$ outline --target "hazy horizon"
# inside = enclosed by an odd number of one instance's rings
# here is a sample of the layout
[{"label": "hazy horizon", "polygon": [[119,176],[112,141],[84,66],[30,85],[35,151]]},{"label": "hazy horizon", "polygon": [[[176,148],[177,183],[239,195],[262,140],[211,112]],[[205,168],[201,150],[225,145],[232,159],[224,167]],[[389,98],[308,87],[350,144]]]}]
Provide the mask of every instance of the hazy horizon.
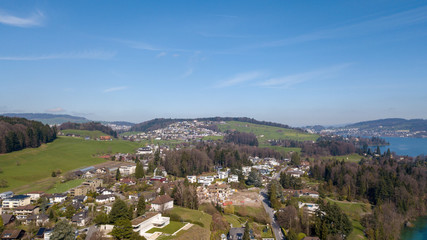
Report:
[{"label": "hazy horizon", "polygon": [[14,112],[57,113],[86,117],[91,120],[140,122],[156,118],[189,118],[219,116],[240,116],[281,123],[298,127],[310,125],[338,125],[385,118],[426,119],[427,59],[427,4],[419,1],[399,1],[388,3],[377,1],[292,2],[270,1],[201,2],[197,1],[180,2],[172,1],[153,2],[77,1],[70,2],[48,1],[2,1],[0,5],[0,31],[4,37],[0,38],[0,66],[1,76],[0,113]]}]

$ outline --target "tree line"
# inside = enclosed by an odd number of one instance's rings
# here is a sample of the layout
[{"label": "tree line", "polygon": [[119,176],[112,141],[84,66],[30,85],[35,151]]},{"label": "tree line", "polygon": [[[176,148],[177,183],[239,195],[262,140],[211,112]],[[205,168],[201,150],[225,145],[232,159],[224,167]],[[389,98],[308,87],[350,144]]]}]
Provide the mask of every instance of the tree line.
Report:
[{"label": "tree line", "polygon": [[110,127],[102,125],[102,124],[98,122],[78,123],[67,122],[65,123],[64,123],[59,126],[59,130],[71,129],[80,130],[96,131],[100,131],[104,133],[112,136],[115,138],[117,138],[117,132],[111,129]]},{"label": "tree line", "polygon": [[234,132],[231,132],[224,137],[224,141],[227,142],[235,143],[236,144],[241,145],[258,146],[258,141],[256,135],[252,133],[248,133],[244,132],[232,131]]},{"label": "tree line", "polygon": [[267,157],[272,157],[280,159],[281,154],[271,149],[265,148],[260,148],[255,146],[237,145],[232,143],[216,142],[214,143],[199,143],[191,148],[169,151],[165,153],[165,157],[162,159],[160,164],[165,167],[167,172],[175,176],[184,177],[188,175],[197,175],[206,172],[213,171],[214,166],[228,167],[232,169],[239,169],[243,166],[248,166],[252,164],[248,159],[249,156],[258,156],[262,158]]},{"label": "tree line", "polygon": [[51,142],[56,139],[56,135],[57,131],[55,127],[49,127],[49,125],[45,125],[40,122],[28,120],[23,118],[8,117],[0,116],[0,153],[6,153],[20,150],[24,149],[28,147],[39,147],[42,143],[46,143]]},{"label": "tree line", "polygon": [[372,214],[366,214],[362,220],[362,224],[366,229],[365,231],[369,239],[398,239],[400,231],[399,230],[405,221],[418,216],[427,214],[427,203],[425,200],[427,193],[427,157],[419,157],[414,160],[407,160],[397,161],[388,153],[375,157],[371,160],[362,159],[359,163],[355,163],[333,160],[316,160],[311,167],[311,177],[319,180],[323,180],[325,183],[319,186],[319,192],[334,192],[342,199],[351,201],[354,199],[365,201],[369,201],[374,206]]}]

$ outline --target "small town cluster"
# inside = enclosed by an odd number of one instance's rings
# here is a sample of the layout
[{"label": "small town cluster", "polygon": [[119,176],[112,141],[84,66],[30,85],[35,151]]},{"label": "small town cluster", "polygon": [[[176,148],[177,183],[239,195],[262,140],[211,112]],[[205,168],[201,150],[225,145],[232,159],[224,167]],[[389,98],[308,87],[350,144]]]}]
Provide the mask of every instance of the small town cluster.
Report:
[{"label": "small town cluster", "polygon": [[200,139],[204,137],[215,137],[224,136],[224,133],[219,132],[209,129],[213,122],[207,121],[199,121],[195,120],[193,121],[183,121],[170,124],[167,127],[158,129],[151,131],[143,132],[136,134],[132,134],[128,136],[124,136],[123,138],[129,140],[135,141],[148,140],[179,140],[188,141]]},{"label": "small town cluster", "polygon": [[[171,216],[170,212],[178,201],[174,195],[174,190],[181,184],[193,186],[196,191],[196,205],[205,203],[212,204],[223,209],[232,206],[251,206],[251,204],[262,204],[263,200],[261,193],[257,191],[238,189],[237,185],[241,182],[248,181],[251,177],[251,173],[256,173],[261,185],[265,186],[282,174],[286,174],[293,178],[299,178],[307,174],[309,170],[309,163],[303,161],[298,167],[285,167],[290,160],[286,159],[278,160],[271,158],[249,157],[252,166],[244,166],[236,172],[228,168],[215,167],[215,172],[198,175],[189,175],[184,178],[178,178],[168,175],[164,168],[160,166],[154,167],[149,165],[148,160],[139,159],[138,156],[144,156],[164,149],[157,146],[149,146],[138,149],[136,154],[128,154],[118,153],[108,157],[114,160],[103,166],[93,166],[74,171],[62,181],[79,180],[83,182],[78,186],[61,193],[46,193],[38,191],[16,194],[11,191],[0,193],[0,211],[3,223],[6,228],[1,235],[1,239],[55,239],[52,235],[59,221],[65,221],[75,227],[75,236],[79,239],[113,239],[116,226],[113,222],[106,220],[117,212],[118,201],[129,207],[130,224],[133,232],[142,237],[153,240],[165,235],[162,229],[167,228],[171,221]],[[312,189],[284,189],[283,196],[290,197],[306,198],[309,200],[298,202],[299,209],[305,209],[310,214],[314,214],[318,206],[313,201],[319,197],[319,193]],[[220,236],[221,239],[241,239],[244,231],[244,226],[231,226],[230,231]],[[172,234],[189,229],[194,224],[190,222],[185,223]],[[200,126],[196,123],[176,124],[177,129],[183,126]],[[18,226],[26,225],[30,229],[36,233],[27,232]],[[138,164],[143,170],[143,177],[138,176]],[[252,233],[250,238],[255,239]],[[195,134],[197,131],[187,133]]]}]

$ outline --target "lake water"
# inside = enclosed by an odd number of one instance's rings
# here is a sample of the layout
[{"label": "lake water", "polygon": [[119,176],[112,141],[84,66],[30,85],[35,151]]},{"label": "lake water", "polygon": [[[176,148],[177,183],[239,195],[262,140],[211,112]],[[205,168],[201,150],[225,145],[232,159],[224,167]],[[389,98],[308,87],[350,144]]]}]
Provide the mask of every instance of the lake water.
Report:
[{"label": "lake water", "polygon": [[426,240],[427,238],[427,216],[425,217],[418,218],[415,222],[414,221],[415,227],[411,228],[405,227],[402,231],[401,236],[401,240]]},{"label": "lake water", "polygon": [[389,147],[392,152],[396,152],[396,154],[401,155],[405,155],[412,156],[414,157],[422,154],[427,155],[427,138],[410,138],[388,137],[384,137],[385,140],[391,144],[389,145],[380,147],[380,150],[384,153]]}]

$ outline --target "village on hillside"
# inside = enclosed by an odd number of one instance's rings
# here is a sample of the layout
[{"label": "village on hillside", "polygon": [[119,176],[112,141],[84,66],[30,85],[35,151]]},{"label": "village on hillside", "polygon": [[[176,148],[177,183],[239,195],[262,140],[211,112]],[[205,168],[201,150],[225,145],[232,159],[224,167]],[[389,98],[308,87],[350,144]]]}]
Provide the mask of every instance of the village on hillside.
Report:
[{"label": "village on hillside", "polygon": [[[215,167],[214,171],[198,175],[191,175],[181,178],[169,175],[162,166],[153,166],[150,160],[156,153],[161,155],[170,148],[149,145],[139,149],[133,154],[118,153],[106,156],[111,160],[103,164],[79,169],[61,177],[62,181],[81,180],[81,184],[64,192],[50,193],[36,191],[19,194],[10,191],[0,193],[0,210],[3,228],[0,239],[55,239],[54,230],[62,224],[74,226],[76,238],[89,240],[104,239],[119,239],[120,232],[116,229],[130,227],[134,239],[162,239],[166,237],[189,234],[204,224],[200,220],[178,216],[187,209],[197,209],[201,206],[213,206],[220,211],[231,213],[230,217],[250,209],[264,209],[259,187],[266,186],[282,174],[286,174],[293,179],[308,175],[309,163],[304,161],[298,166],[286,167],[289,159],[262,158],[255,156],[248,158],[250,165],[235,169]],[[204,124],[195,123],[180,123],[152,133],[151,137],[172,138],[181,138],[185,136],[200,136],[205,134],[196,129]],[[284,198],[293,197],[307,200],[298,202],[298,207],[313,215],[318,207],[315,201],[320,195],[315,189],[284,189],[282,194]],[[217,239],[226,240],[241,239],[245,230],[245,221],[227,226],[228,231],[221,234]],[[255,232],[251,229],[251,239],[274,239],[267,217],[263,213],[265,219],[255,220],[263,223],[262,231]],[[116,220],[124,216],[125,220],[118,223]],[[245,182],[253,186],[247,189]],[[253,216],[254,220],[261,216]]]}]

